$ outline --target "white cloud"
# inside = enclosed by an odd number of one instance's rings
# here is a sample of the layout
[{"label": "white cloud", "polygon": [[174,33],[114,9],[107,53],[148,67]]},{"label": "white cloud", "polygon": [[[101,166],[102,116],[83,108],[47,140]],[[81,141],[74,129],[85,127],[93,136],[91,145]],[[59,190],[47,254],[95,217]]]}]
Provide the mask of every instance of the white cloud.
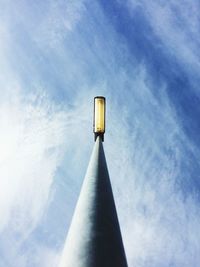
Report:
[{"label": "white cloud", "polygon": [[[78,149],[87,135],[87,126],[89,122],[85,113],[89,114],[88,108],[93,108],[87,104],[88,98],[87,96],[77,99],[72,105],[60,106],[49,99],[44,90],[40,90],[24,94],[19,85],[4,93],[0,103],[0,144],[1,148],[0,159],[0,223],[1,248],[2,258],[0,262],[0,266],[14,266],[14,261],[16,267],[32,266],[34,262],[39,266],[55,266],[59,256],[59,252],[57,247],[45,246],[45,240],[40,241],[36,239],[33,233],[40,224],[45,215],[52,200],[51,190],[57,168],[63,163],[64,156],[67,155],[74,164],[82,159],[83,153],[89,148]],[[74,166],[76,173],[80,172],[81,166],[85,162],[81,161],[78,169]],[[78,179],[74,179],[73,184],[80,183],[81,175]],[[76,142],[76,149],[72,156],[70,152],[73,148]],[[81,140],[79,134],[82,130],[83,131]],[[30,254],[34,253],[34,257]]]},{"label": "white cloud", "polygon": [[195,0],[173,1],[163,1],[159,0],[153,1],[148,1],[144,0],[140,1],[136,1],[128,0],[127,2],[130,9],[132,13],[136,8],[140,8],[140,9],[151,26],[155,35],[161,40],[162,44],[168,53],[172,56],[177,58],[181,65],[184,65],[187,70],[194,74],[195,73],[197,74],[196,70],[200,68],[200,58],[198,53],[199,47],[198,39],[200,26],[199,23],[200,16],[198,11],[199,9],[199,2]]},{"label": "white cloud", "polygon": [[37,24],[37,28],[33,32],[33,39],[35,39],[38,44],[42,44],[46,46],[54,47],[64,40],[68,34],[68,33],[72,31],[80,21],[85,10],[84,4],[85,0],[80,0],[82,1],[77,0],[73,1],[72,0],[68,1],[58,0],[60,1],[50,1],[48,7],[48,8],[40,22]]},{"label": "white cloud", "polygon": [[61,148],[65,142],[64,134],[65,130],[65,120],[66,116],[64,112],[56,109],[48,100],[45,96],[40,97],[39,95],[34,99],[32,96],[26,103],[19,95],[14,95],[1,104],[0,109],[0,126],[1,130],[0,137],[1,142],[0,167],[0,204],[1,232],[10,222],[17,232],[26,233],[26,230],[31,230],[36,224],[41,216],[48,197],[49,192],[56,168],[59,164],[63,151]]},{"label": "white cloud", "polygon": [[[198,219],[200,215],[200,210],[198,206],[196,196],[191,193],[186,198],[183,194],[181,187],[177,185],[182,178],[182,164],[188,160],[186,151],[190,151],[194,155],[197,161],[199,154],[199,149],[194,147],[192,143],[184,133],[179,119],[176,115],[176,111],[171,104],[166,94],[164,86],[161,86],[158,99],[152,92],[152,89],[146,78],[146,73],[142,70],[134,79],[134,91],[124,92],[123,95],[126,99],[127,106],[131,107],[131,114],[127,113],[126,109],[122,110],[117,104],[112,107],[112,114],[110,114],[109,122],[112,123],[112,137],[109,141],[105,143],[105,148],[110,175],[114,191],[126,251],[128,260],[130,266],[168,266],[173,263],[176,266],[198,266],[200,258],[198,252],[200,248],[197,241],[200,237],[200,229],[197,224]],[[132,120],[124,119],[130,115]],[[131,121],[131,126],[127,123]]]}]

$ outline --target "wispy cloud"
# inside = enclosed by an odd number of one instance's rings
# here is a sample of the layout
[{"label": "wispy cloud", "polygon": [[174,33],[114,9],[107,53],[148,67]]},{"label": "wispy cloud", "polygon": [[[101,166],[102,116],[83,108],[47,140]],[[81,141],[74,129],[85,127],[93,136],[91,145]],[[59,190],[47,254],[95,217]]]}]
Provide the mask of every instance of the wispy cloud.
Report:
[{"label": "wispy cloud", "polygon": [[46,7],[39,22],[37,22],[37,26],[33,33],[33,37],[36,42],[45,46],[48,47],[48,46],[53,47],[57,45],[64,40],[71,31],[73,31],[77,24],[80,22],[85,10],[84,1],[70,1],[72,0],[66,2],[61,0],[56,2],[51,0]]},{"label": "wispy cloud", "polygon": [[176,58],[185,69],[194,77],[194,73],[198,74],[197,68],[199,69],[200,60],[199,56],[197,52],[199,47],[198,37],[199,31],[199,2],[195,0],[191,1],[186,0],[182,2],[174,1],[168,1],[166,2],[158,0],[150,3],[149,1],[134,1],[131,0],[127,1],[129,9],[134,17],[134,13],[138,8],[142,12],[152,28],[156,36],[161,40],[163,48],[171,56]]},{"label": "wispy cloud", "polygon": [[[79,155],[78,147],[87,133],[87,129],[82,133],[82,140],[76,135],[87,125],[85,112],[89,114],[87,102],[82,99],[82,103],[74,103],[74,108],[60,106],[51,101],[43,90],[27,93],[24,95],[20,88],[12,88],[9,94],[9,99],[6,95],[0,105],[0,124],[1,130],[0,137],[1,141],[0,172],[0,207],[1,225],[0,230],[1,240],[0,245],[1,249],[1,266],[13,266],[14,261],[16,266],[32,266],[36,264],[39,266],[48,266],[47,251],[57,260],[59,253],[59,247],[52,248],[39,238],[40,226],[45,219],[48,208],[52,201],[53,194],[52,187],[58,170],[63,163],[64,153],[67,153],[67,160],[72,166],[74,161],[82,159],[84,148]],[[50,236],[48,224],[51,228],[52,223],[47,220],[46,233]],[[77,149],[74,155],[71,155],[74,145],[77,143]],[[75,169],[74,173],[79,173],[79,184],[81,178],[80,171]],[[77,178],[73,183],[77,184]],[[39,227],[38,234],[36,228]],[[12,250],[8,249],[12,245]],[[35,257],[32,256],[33,250]]]},{"label": "wispy cloud", "polygon": [[[112,140],[111,144],[105,144],[110,172],[123,233],[125,245],[130,266],[168,266],[172,264],[175,266],[187,266],[191,262],[194,266],[198,266],[199,258],[198,254],[199,246],[197,245],[200,234],[197,223],[199,217],[198,198],[190,191],[185,198],[184,191],[185,191],[181,184],[183,173],[182,164],[187,160],[187,150],[191,150],[198,159],[199,149],[194,149],[190,141],[185,134],[174,109],[171,105],[164,88],[160,94],[160,99],[157,99],[151,91],[151,87],[145,82],[145,74],[142,73],[134,78],[134,91],[128,93],[127,100],[127,105],[131,106],[131,114],[133,114],[128,121],[124,121],[124,117],[130,113],[125,111],[111,120],[113,125],[112,134]],[[114,110],[112,117],[117,115],[117,106]],[[192,169],[192,164],[186,168]],[[121,126],[120,131],[117,125]],[[197,238],[193,238],[195,234]]]},{"label": "wispy cloud", "polygon": [[13,91],[13,95],[5,99],[0,108],[1,113],[0,120],[1,134],[0,132],[1,146],[1,155],[0,159],[1,165],[0,171],[1,181],[0,197],[1,233],[5,231],[11,232],[15,235],[19,235],[21,241],[26,238],[29,233],[34,229],[41,217],[48,198],[50,189],[56,169],[62,157],[62,148],[65,142],[64,136],[65,126],[64,118],[66,117],[63,111],[59,110],[48,102],[45,96],[33,95],[24,102],[24,98]]}]

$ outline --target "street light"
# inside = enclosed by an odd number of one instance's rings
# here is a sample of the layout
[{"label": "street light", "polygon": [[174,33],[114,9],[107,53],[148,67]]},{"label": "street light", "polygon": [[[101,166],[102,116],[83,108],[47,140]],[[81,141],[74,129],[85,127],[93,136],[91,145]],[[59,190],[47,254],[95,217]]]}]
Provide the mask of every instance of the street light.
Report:
[{"label": "street light", "polygon": [[94,98],[94,112],[93,125],[93,129],[95,140],[96,142],[97,137],[100,136],[101,140],[104,141],[105,125],[105,111],[106,101],[105,97],[101,96],[98,96]]}]

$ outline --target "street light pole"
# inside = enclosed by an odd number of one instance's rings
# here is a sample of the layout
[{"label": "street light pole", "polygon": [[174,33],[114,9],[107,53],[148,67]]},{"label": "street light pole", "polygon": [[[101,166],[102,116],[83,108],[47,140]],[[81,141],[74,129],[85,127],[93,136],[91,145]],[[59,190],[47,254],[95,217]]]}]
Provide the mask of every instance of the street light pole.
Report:
[{"label": "street light pole", "polygon": [[77,204],[64,248],[59,267],[127,267],[127,263],[124,249],[117,214],[113,195],[108,171],[102,141],[102,135],[97,135],[96,140],[85,177]]}]

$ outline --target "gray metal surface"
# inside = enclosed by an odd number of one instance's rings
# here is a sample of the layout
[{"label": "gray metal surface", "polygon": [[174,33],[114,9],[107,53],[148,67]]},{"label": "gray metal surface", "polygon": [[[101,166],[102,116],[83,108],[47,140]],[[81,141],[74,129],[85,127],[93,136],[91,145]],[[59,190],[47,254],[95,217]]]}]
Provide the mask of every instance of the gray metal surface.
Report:
[{"label": "gray metal surface", "polygon": [[78,201],[67,238],[63,253],[59,267],[127,267],[126,259],[123,245],[115,206],[108,172],[102,143],[99,137],[98,137],[94,147],[90,161]]}]

